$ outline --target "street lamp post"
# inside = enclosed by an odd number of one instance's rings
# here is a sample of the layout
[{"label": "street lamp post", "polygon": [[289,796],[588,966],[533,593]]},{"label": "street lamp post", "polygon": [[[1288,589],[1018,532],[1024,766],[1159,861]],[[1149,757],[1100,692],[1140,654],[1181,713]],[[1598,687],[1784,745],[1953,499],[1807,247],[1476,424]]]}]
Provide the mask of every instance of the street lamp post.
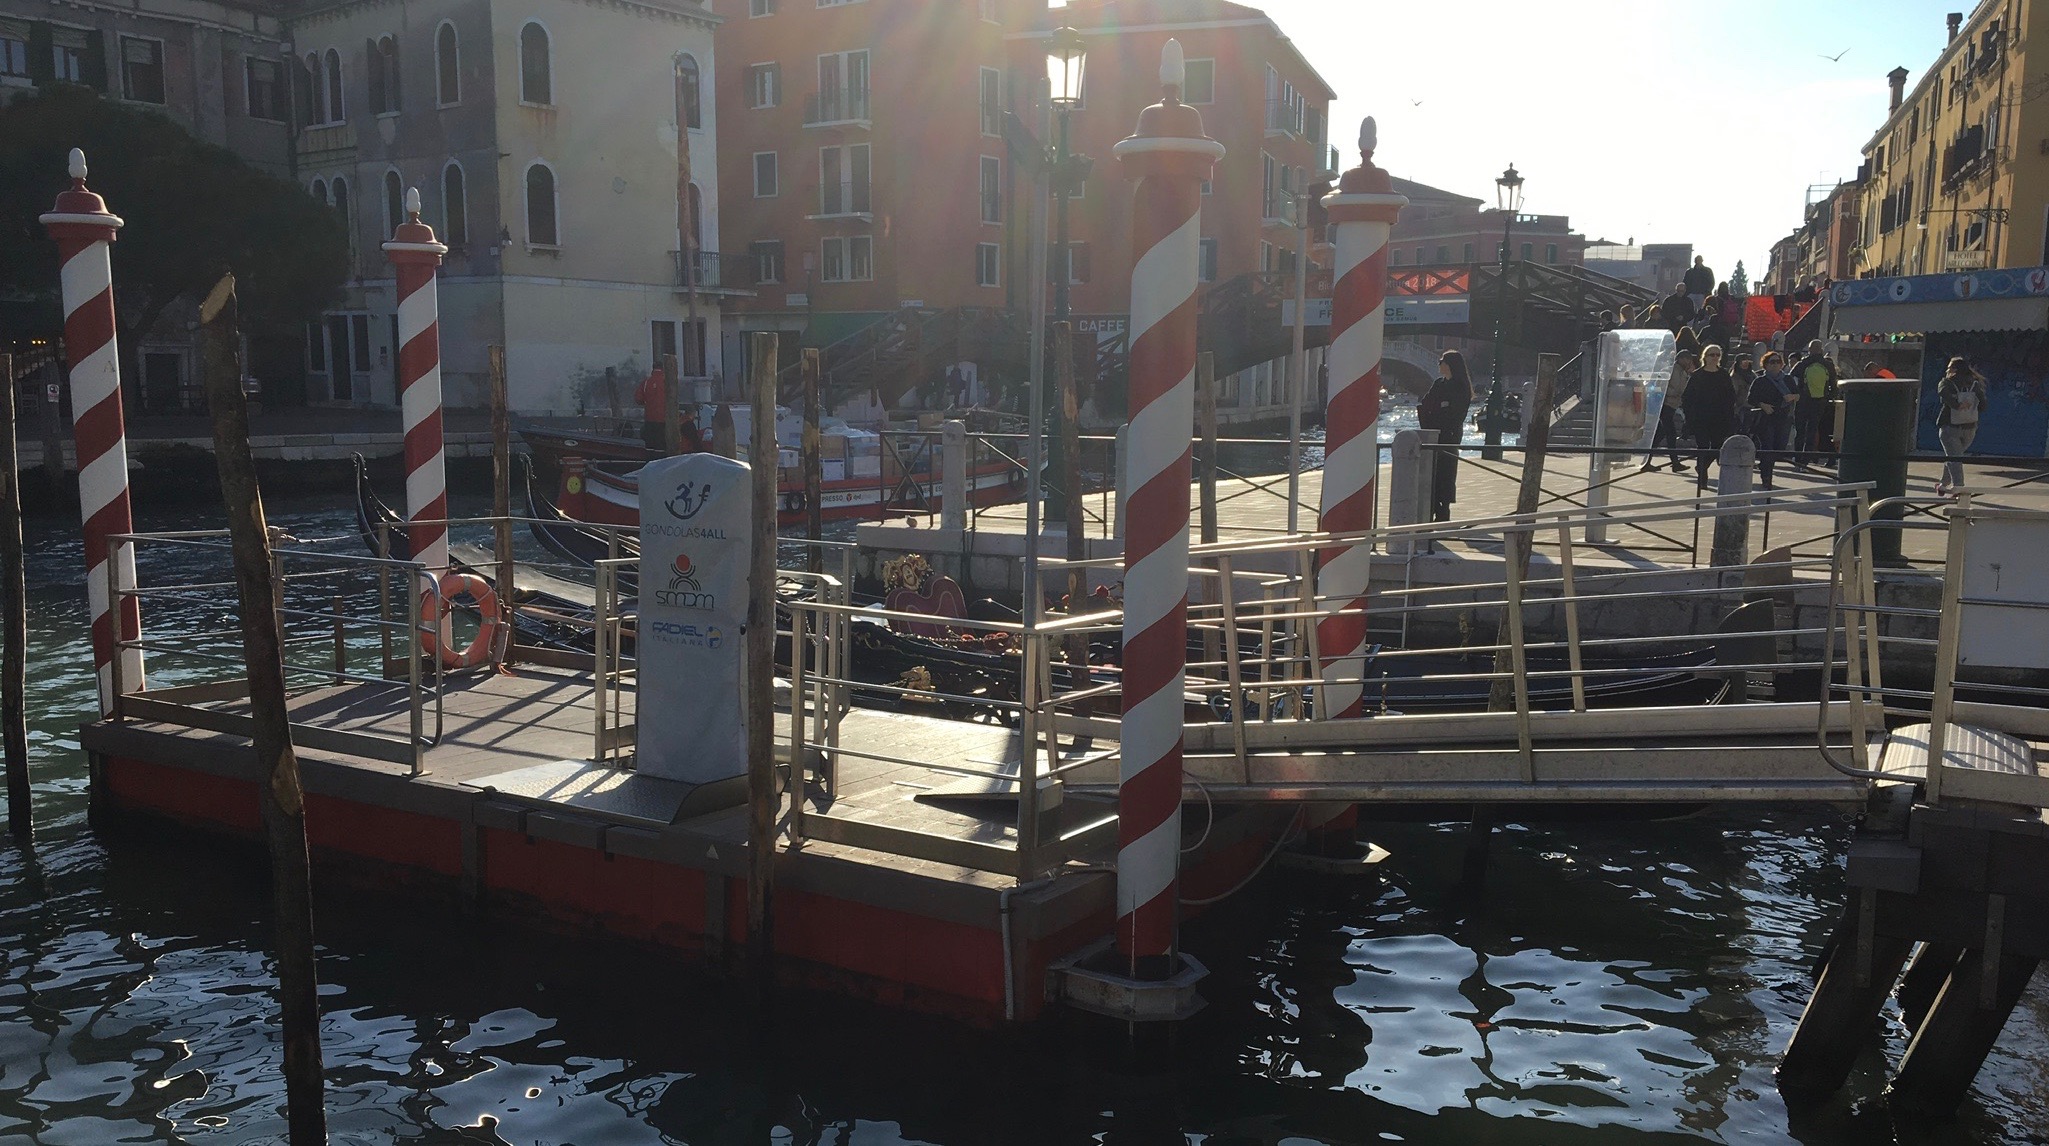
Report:
[{"label": "street lamp post", "polygon": [[1506,313],[1509,302],[1508,270],[1510,259],[1513,223],[1523,203],[1523,180],[1512,163],[1497,180],[1497,204],[1504,216],[1503,240],[1500,249],[1491,387],[1483,415],[1484,447],[1481,455],[1488,460],[1499,460],[1502,455],[1500,447],[1503,425],[1503,408],[1505,397],[1505,378],[1503,369],[1506,329]]},{"label": "street lamp post", "polygon": [[[1070,249],[1069,204],[1076,179],[1085,177],[1091,161],[1071,153],[1071,113],[1080,102],[1087,51],[1085,39],[1072,27],[1062,27],[1053,33],[1047,49],[1047,71],[1051,102],[1058,112],[1058,133],[1050,167],[1050,187],[1055,200],[1054,247],[1059,257],[1050,262],[1054,282],[1053,321],[1061,324],[1071,319],[1072,258]],[[1069,433],[1063,423],[1066,397],[1063,393],[1048,415],[1056,423],[1051,438],[1050,470],[1058,484],[1066,471]],[[1067,523],[1069,503],[1076,500],[1075,492],[1057,485],[1048,510],[1047,521]],[[1065,387],[1075,386],[1071,360],[1057,363],[1055,377]]]}]

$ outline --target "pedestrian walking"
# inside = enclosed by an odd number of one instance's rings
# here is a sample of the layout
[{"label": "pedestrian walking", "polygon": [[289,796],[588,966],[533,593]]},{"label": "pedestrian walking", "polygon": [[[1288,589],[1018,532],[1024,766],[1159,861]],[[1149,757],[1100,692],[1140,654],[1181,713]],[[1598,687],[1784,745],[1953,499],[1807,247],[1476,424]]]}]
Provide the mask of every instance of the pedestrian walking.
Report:
[{"label": "pedestrian walking", "polygon": [[1449,521],[1455,500],[1459,455],[1456,448],[1462,441],[1467,417],[1473,401],[1473,390],[1467,364],[1459,351],[1446,351],[1440,356],[1438,377],[1418,404],[1417,417],[1419,428],[1436,433],[1435,444],[1454,448],[1435,450],[1432,496],[1432,521]]},{"label": "pedestrian walking", "polygon": [[1961,458],[1967,454],[1974,441],[1982,418],[1987,397],[1985,379],[1962,355],[1951,358],[1937,388],[1940,406],[1937,415],[1938,436],[1945,456],[1944,474],[1936,489],[1938,496],[1949,497],[1965,483]]},{"label": "pedestrian walking", "polygon": [[1750,383],[1746,399],[1750,414],[1749,431],[1758,448],[1759,466],[1762,488],[1774,489],[1776,454],[1786,449],[1794,422],[1796,390],[1793,378],[1785,371],[1785,356],[1776,350],[1765,353],[1762,362],[1763,369]]},{"label": "pedestrian walking", "polygon": [[1671,329],[1675,334],[1693,320],[1697,312],[1698,305],[1689,295],[1683,283],[1675,286],[1672,292],[1659,303],[1666,328]]},{"label": "pedestrian walking", "polygon": [[1683,412],[1687,428],[1698,450],[1697,483],[1701,490],[1708,489],[1708,467],[1716,460],[1723,443],[1734,430],[1737,398],[1733,377],[1723,364],[1724,350],[1719,345],[1711,345],[1702,350],[1701,367],[1692,374],[1685,389]]},{"label": "pedestrian walking", "polygon": [[1792,462],[1795,469],[1807,469],[1812,456],[1820,452],[1825,427],[1833,427],[1831,414],[1840,376],[1836,365],[1826,354],[1824,345],[1819,339],[1809,342],[1806,355],[1795,365],[1792,373],[1797,385],[1797,402],[1791,449],[1794,455]]},{"label": "pedestrian walking", "polygon": [[1680,353],[1668,383],[1651,447],[1643,468],[1650,471],[1659,468],[1653,459],[1662,444],[1668,451],[1672,470],[1676,473],[1686,472],[1687,464],[1681,455],[1682,411],[1690,376],[1701,366],[1699,356],[1690,351]]},{"label": "pedestrian walking", "polygon": [[1717,281],[1713,270],[1707,267],[1703,257],[1697,255],[1692,266],[1683,275],[1683,284],[1691,302],[1697,310],[1712,291]]}]

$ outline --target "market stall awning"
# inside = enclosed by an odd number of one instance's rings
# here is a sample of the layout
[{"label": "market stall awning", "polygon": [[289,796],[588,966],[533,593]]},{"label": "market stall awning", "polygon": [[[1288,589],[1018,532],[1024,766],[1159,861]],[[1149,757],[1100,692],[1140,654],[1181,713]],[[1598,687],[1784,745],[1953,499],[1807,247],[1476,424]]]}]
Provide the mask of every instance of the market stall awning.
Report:
[{"label": "market stall awning", "polygon": [[1830,289],[1831,325],[1835,333],[1848,335],[1980,331],[2037,330],[2049,327],[2049,266],[1952,274],[1863,279],[1838,282]]}]

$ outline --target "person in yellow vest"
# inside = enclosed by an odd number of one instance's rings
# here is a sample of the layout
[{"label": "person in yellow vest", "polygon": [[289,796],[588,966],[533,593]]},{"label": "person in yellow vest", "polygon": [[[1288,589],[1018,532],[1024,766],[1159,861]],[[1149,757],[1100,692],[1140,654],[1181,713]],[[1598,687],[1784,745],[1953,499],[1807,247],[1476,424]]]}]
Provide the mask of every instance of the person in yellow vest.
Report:
[{"label": "person in yellow vest", "polygon": [[1792,372],[1797,400],[1794,412],[1794,426],[1791,446],[1793,468],[1804,470],[1808,468],[1810,457],[1820,452],[1825,428],[1833,425],[1832,411],[1839,379],[1838,367],[1826,354],[1824,345],[1819,339],[1809,342],[1806,354],[1795,366]]}]

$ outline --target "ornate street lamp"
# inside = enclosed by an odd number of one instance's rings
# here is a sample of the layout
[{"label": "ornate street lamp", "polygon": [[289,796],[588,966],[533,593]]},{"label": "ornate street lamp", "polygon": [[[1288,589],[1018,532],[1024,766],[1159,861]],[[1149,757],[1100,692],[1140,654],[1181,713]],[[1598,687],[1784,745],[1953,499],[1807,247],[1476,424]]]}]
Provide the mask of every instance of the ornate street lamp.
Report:
[{"label": "ornate street lamp", "polygon": [[1485,448],[1481,455],[1488,460],[1499,460],[1501,456],[1500,444],[1505,421],[1503,414],[1505,391],[1503,360],[1505,351],[1506,313],[1509,302],[1508,266],[1510,259],[1513,224],[1523,205],[1523,179],[1512,163],[1497,180],[1497,205],[1503,215],[1503,237],[1499,252],[1499,271],[1491,387],[1482,418]]}]

